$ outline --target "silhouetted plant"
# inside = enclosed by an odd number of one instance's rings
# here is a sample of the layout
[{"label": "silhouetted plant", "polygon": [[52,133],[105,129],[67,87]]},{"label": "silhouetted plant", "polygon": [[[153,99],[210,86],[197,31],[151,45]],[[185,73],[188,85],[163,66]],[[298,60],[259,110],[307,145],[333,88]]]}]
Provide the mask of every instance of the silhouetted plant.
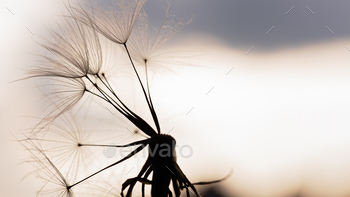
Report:
[{"label": "silhouetted plant", "polygon": [[[84,8],[80,4],[67,6],[69,14],[62,17],[62,22],[57,29],[51,30],[52,40],[47,40],[42,46],[50,51],[49,55],[43,56],[42,64],[31,70],[29,78],[39,78],[44,80],[39,83],[51,104],[51,108],[49,112],[22,141],[24,145],[32,154],[32,159],[27,162],[33,164],[46,182],[43,187],[39,190],[38,195],[74,196],[73,190],[93,177],[123,162],[148,147],[148,157],[137,176],[126,180],[122,185],[120,195],[123,196],[126,189],[126,197],[131,197],[136,183],[140,181],[142,196],[145,196],[145,185],[151,185],[151,197],[157,197],[180,196],[181,191],[185,188],[187,196],[190,196],[190,190],[198,197],[199,195],[194,185],[215,183],[225,179],[207,182],[191,183],[177,164],[175,152],[175,140],[172,136],[162,133],[160,123],[151,96],[150,86],[148,82],[148,74],[149,66],[162,64],[159,57],[166,53],[159,52],[161,46],[190,22],[182,19],[177,20],[170,14],[171,2],[161,27],[152,39],[149,34],[149,26],[147,16],[143,8],[147,0],[116,0],[113,7],[107,10],[90,6]],[[95,109],[91,105],[91,100],[103,107],[100,100],[109,105],[108,110],[112,109],[132,123],[139,131],[146,135],[146,139],[139,140],[123,145],[119,145],[103,143],[96,138],[87,137],[97,132],[88,131],[78,123],[88,119],[81,113]],[[136,77],[155,128],[151,124],[138,114],[123,100],[112,79],[116,76],[105,73],[116,65],[110,65],[108,58],[115,53],[124,53],[129,62],[114,62],[120,69],[128,63]],[[125,157],[90,174],[86,174],[86,169],[95,162],[96,158],[90,153],[88,148],[103,147],[137,147]],[[140,76],[138,69],[143,69],[145,76]],[[93,182],[95,191],[99,190],[98,184]],[[85,196],[90,194],[86,191],[82,191]],[[52,188],[47,185],[58,186]],[[73,108],[77,109],[73,114]],[[152,179],[148,178],[152,173]]]}]

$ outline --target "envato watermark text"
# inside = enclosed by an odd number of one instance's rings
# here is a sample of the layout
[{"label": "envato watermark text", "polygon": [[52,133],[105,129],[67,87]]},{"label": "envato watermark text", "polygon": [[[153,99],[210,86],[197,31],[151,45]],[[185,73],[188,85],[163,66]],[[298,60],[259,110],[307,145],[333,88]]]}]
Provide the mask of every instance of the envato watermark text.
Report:
[{"label": "envato watermark text", "polygon": [[[104,156],[108,158],[112,158],[116,156],[118,154],[122,157],[124,157],[128,155],[136,149],[137,147],[142,146],[147,150],[149,151],[142,151],[142,154],[139,153],[134,155],[134,157],[140,156],[140,154],[142,158],[145,158],[149,156],[152,157],[176,157],[188,158],[192,156],[193,154],[193,148],[189,145],[176,145],[174,144],[170,145],[166,143],[158,144],[155,145],[155,147],[151,148],[147,145],[140,145],[125,147],[113,147],[117,144],[113,143],[112,143],[108,145],[110,146],[104,148],[103,151]],[[176,148],[179,151],[175,151]]]}]

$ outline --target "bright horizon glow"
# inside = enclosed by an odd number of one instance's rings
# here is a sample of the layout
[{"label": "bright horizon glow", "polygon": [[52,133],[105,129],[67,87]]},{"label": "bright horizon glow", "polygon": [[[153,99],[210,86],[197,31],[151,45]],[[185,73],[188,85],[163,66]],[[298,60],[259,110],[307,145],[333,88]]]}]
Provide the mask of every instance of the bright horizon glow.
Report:
[{"label": "bright horizon glow", "polygon": [[[347,167],[350,162],[350,137],[349,128],[350,106],[348,102],[350,98],[350,94],[347,90],[350,84],[348,63],[350,55],[343,43],[350,43],[350,40],[340,40],[336,42],[322,43],[268,53],[263,53],[252,51],[247,55],[242,51],[236,51],[227,47],[210,43],[212,54],[204,57],[206,68],[186,74],[188,81],[179,86],[188,90],[177,90],[188,94],[189,101],[194,107],[187,119],[193,125],[192,142],[197,138],[204,138],[207,144],[204,150],[198,146],[201,156],[200,162],[205,163],[208,158],[218,158],[210,162],[204,170],[195,166],[198,171],[205,171],[212,170],[215,176],[215,170],[210,168],[211,165],[222,165],[220,161],[225,161],[233,166],[235,172],[230,181],[239,196],[247,191],[252,196],[280,196],[300,190],[304,195],[317,196],[344,196],[350,193],[348,186],[350,179],[350,171]],[[193,92],[196,86],[202,91]],[[225,173],[225,169],[219,168],[221,174]],[[226,76],[232,66],[236,67]],[[191,44],[201,49],[200,44]],[[190,81],[195,85],[185,84]],[[188,103],[188,110],[193,107]],[[212,91],[206,95],[213,86]],[[209,149],[208,144],[214,149]]]}]

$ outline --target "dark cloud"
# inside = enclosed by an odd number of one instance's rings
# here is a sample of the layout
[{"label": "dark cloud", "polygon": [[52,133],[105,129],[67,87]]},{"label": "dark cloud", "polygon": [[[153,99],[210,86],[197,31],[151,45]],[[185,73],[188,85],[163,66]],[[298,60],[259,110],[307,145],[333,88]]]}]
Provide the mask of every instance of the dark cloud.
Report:
[{"label": "dark cloud", "polygon": [[[177,16],[190,17],[194,14],[196,19],[185,29],[185,33],[202,33],[214,35],[235,48],[248,49],[255,45],[254,50],[272,50],[329,40],[350,37],[350,1],[346,0],[295,0],[291,1],[265,0],[205,0],[175,0],[172,10]],[[146,7],[151,22],[158,23],[162,20],[163,15],[167,5],[163,0],[148,0]],[[273,26],[273,28],[266,36],[266,34]]]}]

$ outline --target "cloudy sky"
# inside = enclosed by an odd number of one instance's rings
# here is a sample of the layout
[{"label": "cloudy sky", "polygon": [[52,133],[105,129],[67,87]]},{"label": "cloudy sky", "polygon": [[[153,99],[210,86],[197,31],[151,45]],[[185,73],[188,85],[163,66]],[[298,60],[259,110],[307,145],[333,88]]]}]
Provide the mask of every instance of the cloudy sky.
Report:
[{"label": "cloudy sky", "polygon": [[[241,196],[291,196],[299,192],[304,196],[348,196],[350,180],[350,134],[349,129],[350,107],[349,103],[350,71],[350,2],[345,0],[326,1],[314,0],[279,1],[275,0],[260,1],[256,0],[246,1],[175,0],[172,9],[174,15],[194,20],[168,44],[175,49],[195,52],[195,62],[202,67],[179,68],[176,72],[176,76],[155,76],[153,90],[155,97],[163,105],[175,106],[170,111],[178,115],[163,125],[165,129],[171,129],[179,144],[190,144],[195,152],[191,158],[179,158],[179,164],[192,180],[208,180],[223,177],[232,167],[234,174],[224,185],[229,191]],[[23,69],[34,65],[37,58],[31,54],[41,51],[34,41],[47,34],[46,28],[64,9],[63,1],[18,1],[5,1],[1,5],[0,18],[1,30],[0,34],[1,92],[1,149],[0,194],[8,196],[31,196],[37,189],[28,181],[19,182],[28,170],[17,165],[26,157],[21,146],[12,141],[19,131],[30,124],[27,117],[37,113],[41,97],[32,92],[36,89],[28,83],[8,83],[24,76]],[[160,0],[149,0],[145,7],[152,25],[157,27],[162,21],[168,3]]]},{"label": "cloudy sky", "polygon": [[[232,47],[242,49],[248,48],[255,45],[257,50],[277,50],[283,48],[293,47],[305,45],[313,43],[328,41],[345,38],[349,37],[350,31],[349,20],[350,14],[347,10],[350,3],[344,0],[328,1],[319,1],[315,0],[279,1],[272,0],[260,1],[256,0],[248,1],[229,1],[191,0],[187,1],[182,0],[174,2],[174,13],[178,13],[182,16],[190,16],[191,13],[195,15],[195,19],[187,29],[186,32],[200,33],[214,35]],[[157,1],[149,2],[147,9],[163,9]],[[271,32],[267,33],[271,28]]]}]

